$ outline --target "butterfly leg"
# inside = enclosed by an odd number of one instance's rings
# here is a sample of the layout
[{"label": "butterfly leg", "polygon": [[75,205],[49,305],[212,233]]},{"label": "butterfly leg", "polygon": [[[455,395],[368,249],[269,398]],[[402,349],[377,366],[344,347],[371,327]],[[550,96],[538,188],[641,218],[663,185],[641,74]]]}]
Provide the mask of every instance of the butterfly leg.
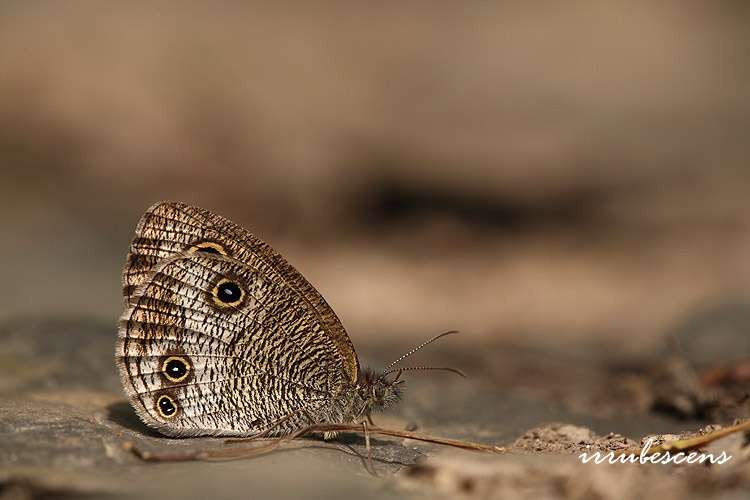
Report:
[{"label": "butterfly leg", "polygon": [[327,441],[334,439],[338,436],[338,432],[336,431],[327,431],[323,433],[323,438],[326,442]]},{"label": "butterfly leg", "polygon": [[[328,441],[333,439],[337,437],[339,433],[338,431],[324,431],[322,435],[324,441]],[[315,427],[316,421],[307,409],[302,409],[303,412],[307,417],[310,423],[310,427]]]},{"label": "butterfly leg", "polygon": [[365,439],[365,442],[368,459],[368,463],[371,475],[377,476],[373,463],[372,456],[372,451],[369,432],[368,431],[367,422],[366,420],[362,422]]}]

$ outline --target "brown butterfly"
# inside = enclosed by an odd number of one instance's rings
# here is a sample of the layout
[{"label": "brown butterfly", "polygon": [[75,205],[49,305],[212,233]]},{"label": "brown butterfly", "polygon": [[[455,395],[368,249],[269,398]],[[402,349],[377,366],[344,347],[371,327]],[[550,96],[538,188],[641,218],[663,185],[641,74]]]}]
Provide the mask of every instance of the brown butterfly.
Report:
[{"label": "brown butterfly", "polygon": [[399,401],[401,394],[401,373],[408,370],[431,369],[458,371],[450,368],[409,367],[393,368],[399,362],[436,339],[453,332],[441,334],[405,354],[379,373],[361,369],[355,350],[340,320],[316,289],[275,250],[243,228],[207,210],[180,203],[165,202],[151,206],[138,223],[122,276],[126,309],[120,320],[115,357],[124,387],[137,414],[149,426],[168,436],[286,436],[316,426],[320,429],[347,429],[339,424],[367,424],[372,413]]}]

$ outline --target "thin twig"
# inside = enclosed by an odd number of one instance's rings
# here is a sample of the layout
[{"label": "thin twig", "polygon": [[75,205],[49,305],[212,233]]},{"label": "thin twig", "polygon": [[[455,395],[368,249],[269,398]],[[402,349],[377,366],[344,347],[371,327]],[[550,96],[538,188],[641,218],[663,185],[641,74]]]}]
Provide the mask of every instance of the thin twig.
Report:
[{"label": "thin twig", "polygon": [[[284,443],[309,434],[321,434],[327,432],[347,432],[362,433],[364,428],[358,424],[318,424],[300,429],[286,436],[273,439],[270,443],[252,446],[239,447],[229,446],[219,449],[155,452],[139,449],[129,441],[122,446],[133,453],[142,460],[154,462],[174,462],[198,460],[213,461],[249,458],[266,454],[276,449]],[[505,452],[505,448],[497,446],[447,438],[408,431],[382,428],[374,426],[367,426],[367,434],[376,434],[409,439],[472,451],[499,453]],[[250,438],[231,439],[225,440],[225,444],[246,443],[256,443],[261,439],[254,437]]]},{"label": "thin twig", "polygon": [[[659,445],[653,446],[646,451],[644,455],[649,456],[657,453],[674,452],[683,452],[690,451],[701,448],[715,441],[737,432],[750,431],[750,420],[717,430],[701,436],[690,438],[674,440],[665,442]],[[641,453],[642,449],[628,449],[615,453],[616,456],[633,454],[637,455]]]}]

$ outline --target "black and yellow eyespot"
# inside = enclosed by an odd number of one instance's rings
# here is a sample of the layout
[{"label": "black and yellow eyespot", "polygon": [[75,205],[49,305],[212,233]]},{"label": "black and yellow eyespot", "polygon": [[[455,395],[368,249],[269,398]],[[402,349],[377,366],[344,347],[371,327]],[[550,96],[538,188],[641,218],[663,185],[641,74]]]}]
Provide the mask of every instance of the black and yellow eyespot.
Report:
[{"label": "black and yellow eyespot", "polygon": [[199,252],[220,255],[228,256],[228,253],[223,246],[218,243],[211,241],[204,241],[197,243],[193,244],[188,250],[190,252]]},{"label": "black and yellow eyespot", "polygon": [[156,410],[163,418],[168,419],[173,418],[178,413],[178,408],[174,400],[170,396],[166,395],[162,395],[157,399],[156,406]]},{"label": "black and yellow eyespot", "polygon": [[225,278],[221,278],[212,289],[212,297],[215,304],[220,307],[225,308],[236,307],[241,304],[245,296],[245,292],[241,285],[236,281]]},{"label": "black and yellow eyespot", "polygon": [[191,367],[188,360],[181,356],[170,356],[163,360],[161,373],[171,382],[178,383],[187,379],[190,374]]}]

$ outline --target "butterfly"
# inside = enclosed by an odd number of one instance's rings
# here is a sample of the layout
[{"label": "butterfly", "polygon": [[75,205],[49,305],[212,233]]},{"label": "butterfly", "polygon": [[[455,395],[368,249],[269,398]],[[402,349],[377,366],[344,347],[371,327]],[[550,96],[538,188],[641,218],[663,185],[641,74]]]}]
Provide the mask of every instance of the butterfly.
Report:
[{"label": "butterfly", "polygon": [[134,409],[145,424],[168,436],[284,436],[315,425],[371,422],[371,413],[391,406],[401,398],[402,371],[434,368],[461,373],[451,368],[410,367],[392,368],[399,362],[436,339],[455,332],[443,333],[416,347],[379,372],[362,369],[352,343],[339,318],[316,289],[274,249],[242,227],[207,210],[182,203],[163,202],[150,207],[138,222],[125,264],[122,279],[125,310],[120,319],[116,347],[116,362],[125,391]]}]

